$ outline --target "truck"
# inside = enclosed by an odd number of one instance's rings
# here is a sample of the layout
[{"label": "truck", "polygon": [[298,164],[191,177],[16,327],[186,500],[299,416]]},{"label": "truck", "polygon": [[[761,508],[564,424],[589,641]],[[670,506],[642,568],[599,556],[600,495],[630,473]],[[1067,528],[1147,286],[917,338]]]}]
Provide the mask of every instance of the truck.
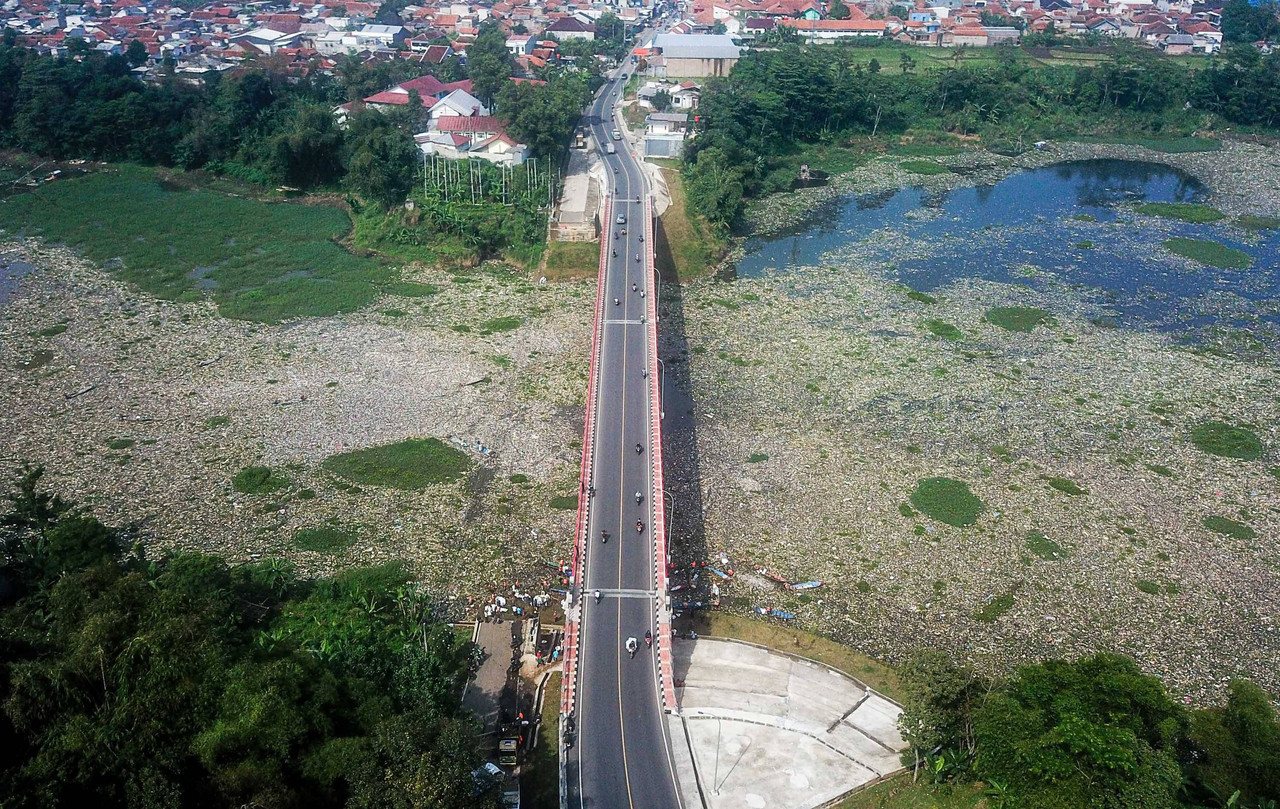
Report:
[{"label": "truck", "polygon": [[616,146],[612,143],[608,143],[606,146],[606,154],[616,154]]}]

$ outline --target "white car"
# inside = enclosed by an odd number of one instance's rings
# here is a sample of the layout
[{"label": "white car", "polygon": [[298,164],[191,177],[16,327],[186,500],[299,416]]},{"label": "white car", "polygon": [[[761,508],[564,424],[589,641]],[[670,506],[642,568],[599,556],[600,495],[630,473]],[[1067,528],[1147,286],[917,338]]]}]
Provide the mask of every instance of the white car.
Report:
[{"label": "white car", "polygon": [[626,219],[624,215],[618,215],[616,219],[616,223],[620,225],[626,223]]}]

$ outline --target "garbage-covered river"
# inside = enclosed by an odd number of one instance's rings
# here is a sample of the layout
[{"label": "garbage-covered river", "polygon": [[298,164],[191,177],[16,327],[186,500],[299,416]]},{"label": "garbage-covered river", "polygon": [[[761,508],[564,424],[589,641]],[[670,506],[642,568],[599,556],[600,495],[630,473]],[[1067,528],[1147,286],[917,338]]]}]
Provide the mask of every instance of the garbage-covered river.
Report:
[{"label": "garbage-covered river", "polygon": [[[1189,174],[1161,164],[1110,159],[1068,163],[1018,173],[995,184],[932,192],[916,187],[872,195],[847,195],[817,210],[803,227],[775,237],[749,239],[736,269],[738,276],[756,277],[806,265],[838,267],[852,262],[925,293],[961,278],[975,277],[1042,288],[1069,286],[1097,305],[1099,316],[1122,326],[1155,327],[1195,340],[1245,333],[1274,349],[1280,347],[1280,230],[1252,231],[1235,226],[1227,217],[1216,223],[1198,224],[1136,213],[1134,205],[1147,202],[1212,203],[1211,191]],[[1172,253],[1163,244],[1173,237],[1207,240],[1248,253],[1253,266],[1242,270],[1218,269]]]}]

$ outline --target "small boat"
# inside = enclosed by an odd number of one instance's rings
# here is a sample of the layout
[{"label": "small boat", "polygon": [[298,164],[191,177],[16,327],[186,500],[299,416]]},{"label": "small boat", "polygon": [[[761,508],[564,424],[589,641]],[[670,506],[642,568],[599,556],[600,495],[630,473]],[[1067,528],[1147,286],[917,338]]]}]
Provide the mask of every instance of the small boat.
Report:
[{"label": "small boat", "polygon": [[715,568],[708,568],[710,571],[718,576],[722,579],[727,580],[733,576],[733,572],[725,572]]}]

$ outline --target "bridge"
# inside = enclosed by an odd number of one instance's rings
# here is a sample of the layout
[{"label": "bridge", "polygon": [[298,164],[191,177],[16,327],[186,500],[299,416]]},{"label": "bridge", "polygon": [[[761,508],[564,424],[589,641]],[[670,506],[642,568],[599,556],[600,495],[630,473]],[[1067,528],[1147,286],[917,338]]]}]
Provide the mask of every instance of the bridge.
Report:
[{"label": "bridge", "polygon": [[[598,144],[616,143],[616,154],[604,154],[607,196],[603,207],[600,261],[592,345],[572,581],[567,598],[565,655],[561,711],[561,809],[679,809],[683,806],[665,714],[676,710],[671,658],[670,610],[667,595],[667,533],[663,483],[661,407],[657,352],[657,295],[653,257],[653,211],[647,180],[627,140],[613,141],[612,110],[626,81],[618,73],[602,87],[590,110],[591,128]],[[628,638],[637,638],[639,647],[633,658],[624,647]],[[645,647],[645,631],[653,633],[653,648]]]}]

